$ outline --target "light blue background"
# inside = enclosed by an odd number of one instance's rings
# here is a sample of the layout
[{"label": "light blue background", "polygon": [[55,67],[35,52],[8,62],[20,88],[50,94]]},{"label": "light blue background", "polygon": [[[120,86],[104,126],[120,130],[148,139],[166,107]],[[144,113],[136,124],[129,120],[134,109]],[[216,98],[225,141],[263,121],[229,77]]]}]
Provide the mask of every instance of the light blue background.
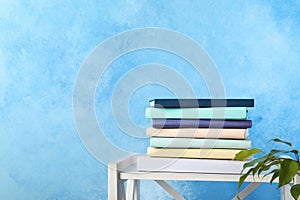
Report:
[{"label": "light blue background", "polygon": [[[300,149],[299,125],[300,77],[300,5],[298,1],[149,1],[142,0],[114,1],[107,0],[97,1],[16,1],[2,0],[0,6],[0,199],[107,199],[107,168],[92,157],[81,143],[76,131],[72,111],[72,94],[76,76],[83,61],[94,48],[104,40],[122,31],[145,27],[161,27],[175,30],[192,38],[204,48],[215,62],[222,77],[227,96],[232,97],[255,97],[255,108],[250,110],[249,116],[253,121],[253,127],[250,132],[253,146],[265,149],[273,147],[270,139],[277,137],[291,141]],[[96,96],[97,115],[109,140],[126,151],[145,153],[149,140],[135,138],[124,135],[113,122],[109,105],[113,88],[121,76],[133,67],[151,62],[165,64],[175,69],[195,87],[199,97],[208,97],[209,93],[201,77],[196,76],[191,66],[176,56],[153,50],[146,50],[126,55],[115,62],[105,73],[99,84]],[[170,182],[187,199],[230,199],[235,193],[236,183]],[[128,106],[131,117],[138,126],[146,127],[151,123],[144,118],[144,109],[151,98],[172,96],[171,92],[157,85],[149,85],[141,88],[132,95],[132,101]],[[142,199],[170,199],[167,194],[153,182],[142,182]],[[279,193],[275,185],[264,184],[247,199],[279,199]]]}]

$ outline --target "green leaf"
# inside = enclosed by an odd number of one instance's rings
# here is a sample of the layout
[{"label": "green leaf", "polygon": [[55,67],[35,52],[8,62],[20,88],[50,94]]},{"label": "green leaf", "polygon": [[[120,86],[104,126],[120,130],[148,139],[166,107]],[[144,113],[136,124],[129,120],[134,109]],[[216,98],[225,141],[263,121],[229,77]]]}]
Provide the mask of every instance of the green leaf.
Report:
[{"label": "green leaf", "polygon": [[258,170],[258,174],[256,175],[260,176],[260,174],[264,171],[266,171],[270,169],[270,166],[265,165],[261,165],[263,166]]},{"label": "green leaf", "polygon": [[279,169],[273,169],[271,172],[270,168],[274,166],[278,166],[276,165],[283,161],[276,160],[272,162],[269,161],[267,164],[263,162],[256,163],[258,164],[254,167],[250,169],[254,169],[252,171],[252,175],[255,176],[255,175],[260,176],[261,173],[265,171],[266,172],[268,173],[266,175],[265,173],[263,177],[264,177],[268,175],[272,174],[277,171],[278,171],[279,174]]},{"label": "green leaf", "polygon": [[275,179],[279,176],[279,169],[276,170],[278,171],[275,171],[270,181],[271,185]]},{"label": "green leaf", "polygon": [[275,154],[281,152],[282,152],[282,150],[272,149],[270,152],[270,154]]},{"label": "green leaf", "polygon": [[276,139],[273,139],[273,141],[283,143],[291,147],[292,147],[292,144],[289,142],[284,141],[278,138],[274,138]]},{"label": "green leaf", "polygon": [[273,166],[277,166],[278,169],[279,165],[280,164],[284,161],[280,160],[272,160],[271,162],[267,163],[266,167],[267,166],[272,167]]},{"label": "green leaf", "polygon": [[295,154],[298,154],[298,150],[292,149],[294,150],[289,151]]},{"label": "green leaf", "polygon": [[291,182],[296,174],[298,169],[298,162],[295,161],[290,159],[287,159],[283,161],[280,166],[279,177],[279,183],[278,188]]},{"label": "green leaf", "polygon": [[266,173],[263,177],[267,176],[274,173],[274,172],[278,171],[279,173],[279,169],[275,169],[270,172]]},{"label": "green leaf", "polygon": [[282,150],[272,149],[269,154],[272,155],[276,154],[277,153],[290,153],[293,151],[286,150]]},{"label": "green leaf", "polygon": [[255,159],[251,161],[244,164],[243,167],[244,169],[250,167],[251,167],[258,163],[263,162],[268,158],[265,156],[264,157],[258,158]]},{"label": "green leaf", "polygon": [[296,184],[292,186],[290,190],[290,192],[294,199],[297,200],[300,195],[300,184]]},{"label": "green leaf", "polygon": [[281,163],[283,161],[278,160],[274,160],[276,161],[273,161],[267,164],[268,165],[263,165],[258,171],[258,177],[263,171],[267,171],[273,166],[275,166]]},{"label": "green leaf", "polygon": [[238,184],[238,190],[239,190],[245,179],[246,179],[253,169],[251,169],[253,168],[249,169],[247,173],[242,175],[243,176],[240,176]]},{"label": "green leaf", "polygon": [[243,161],[256,154],[262,152],[262,150],[255,148],[248,150],[243,150],[236,154],[234,159],[237,160]]},{"label": "green leaf", "polygon": [[253,169],[253,177],[257,172],[257,171],[265,164],[262,162],[258,163]]}]

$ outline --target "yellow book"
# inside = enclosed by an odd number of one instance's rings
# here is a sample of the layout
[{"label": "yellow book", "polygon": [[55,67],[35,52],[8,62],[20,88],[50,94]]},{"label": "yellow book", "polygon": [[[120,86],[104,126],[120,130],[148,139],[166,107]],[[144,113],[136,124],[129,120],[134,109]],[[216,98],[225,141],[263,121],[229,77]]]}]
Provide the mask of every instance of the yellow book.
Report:
[{"label": "yellow book", "polygon": [[150,137],[174,137],[195,138],[214,138],[235,139],[245,139],[248,137],[248,133],[247,129],[233,129],[203,128],[189,128],[159,129],[151,127],[150,127],[146,129],[146,135]]},{"label": "yellow book", "polygon": [[187,158],[196,158],[217,159],[227,159],[231,160],[234,159],[235,155],[241,151],[240,149],[188,149],[168,148],[169,149],[163,148],[157,148],[149,147],[147,150],[147,155],[153,157],[166,157]]}]

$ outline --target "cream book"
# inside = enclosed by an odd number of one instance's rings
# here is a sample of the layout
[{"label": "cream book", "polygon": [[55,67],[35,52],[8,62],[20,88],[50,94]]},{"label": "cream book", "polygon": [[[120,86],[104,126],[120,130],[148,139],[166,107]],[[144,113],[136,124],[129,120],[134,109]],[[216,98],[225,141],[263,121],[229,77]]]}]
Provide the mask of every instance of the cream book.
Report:
[{"label": "cream book", "polygon": [[243,166],[247,161],[226,160],[206,159],[202,159],[180,158],[171,158],[151,157],[143,155],[139,155],[137,158],[137,171],[146,171],[169,172],[189,172],[202,173],[235,174],[240,174],[243,168]]},{"label": "cream book", "polygon": [[248,133],[247,129],[233,129],[203,128],[187,128],[159,129],[151,127],[150,127],[146,129],[146,135],[150,137],[184,137],[184,138],[188,137],[193,138],[215,138],[234,139],[245,139],[248,137]]},{"label": "cream book", "polygon": [[238,149],[202,149],[198,148],[192,149],[188,149],[168,148],[169,149],[164,148],[160,148],[148,147],[147,151],[147,155],[153,157],[163,157],[184,158],[196,158],[217,159],[224,159],[233,160],[236,154],[240,152],[242,150]]},{"label": "cream book", "polygon": [[201,138],[184,138],[156,137],[151,137],[150,141],[150,145],[151,147],[162,148],[183,148],[187,149],[189,148],[193,148],[212,149],[210,148],[219,149],[247,149],[251,148],[251,140],[241,140],[223,139]]}]

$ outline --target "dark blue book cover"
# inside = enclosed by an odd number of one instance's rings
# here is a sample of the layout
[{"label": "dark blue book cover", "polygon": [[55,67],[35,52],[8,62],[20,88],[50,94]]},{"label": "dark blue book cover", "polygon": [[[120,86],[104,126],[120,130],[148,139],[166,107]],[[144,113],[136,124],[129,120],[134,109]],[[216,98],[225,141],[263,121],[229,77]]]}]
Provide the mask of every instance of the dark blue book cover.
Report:
[{"label": "dark blue book cover", "polygon": [[164,108],[183,108],[212,107],[254,107],[254,99],[152,99],[154,100],[150,100],[150,106]]}]

